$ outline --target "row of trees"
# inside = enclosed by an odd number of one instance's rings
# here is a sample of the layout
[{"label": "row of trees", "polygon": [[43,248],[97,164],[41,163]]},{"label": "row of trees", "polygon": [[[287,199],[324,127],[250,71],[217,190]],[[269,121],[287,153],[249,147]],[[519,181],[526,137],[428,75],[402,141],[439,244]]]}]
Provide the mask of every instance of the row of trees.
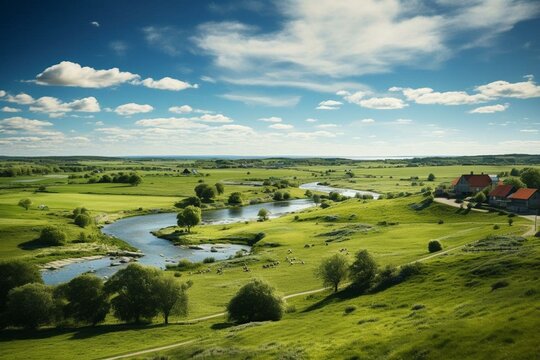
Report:
[{"label": "row of trees", "polygon": [[93,177],[88,180],[88,183],[122,183],[129,184],[133,186],[138,186],[143,182],[143,178],[139,175],[135,173],[125,173],[121,172],[117,174],[105,174],[98,178]]},{"label": "row of trees", "polygon": [[44,285],[39,272],[35,266],[20,261],[0,262],[0,271],[3,275],[0,279],[0,326],[15,326],[34,329],[40,326],[58,323],[73,323],[77,325],[95,325],[105,320],[111,310],[116,318],[122,321],[131,322],[151,321],[156,315],[161,315],[166,325],[171,315],[186,315],[188,308],[187,290],[192,283],[183,283],[168,274],[157,269],[134,264],[120,270],[106,282],[92,274],[84,274],[56,287]]},{"label": "row of trees", "polygon": [[512,169],[510,175],[512,176],[504,180],[505,185],[506,184],[512,185],[516,188],[524,188],[524,187],[540,189],[540,170],[533,168],[526,168],[522,170]]}]

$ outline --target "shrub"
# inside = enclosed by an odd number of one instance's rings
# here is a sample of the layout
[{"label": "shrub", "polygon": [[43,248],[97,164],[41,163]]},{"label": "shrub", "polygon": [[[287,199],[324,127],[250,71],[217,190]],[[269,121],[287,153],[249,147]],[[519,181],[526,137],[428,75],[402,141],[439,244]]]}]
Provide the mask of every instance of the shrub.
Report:
[{"label": "shrub", "polygon": [[501,229],[500,228],[500,226],[496,224],[493,226],[494,231],[495,230]]},{"label": "shrub", "polygon": [[283,314],[283,301],[275,292],[274,288],[264,281],[257,279],[253,279],[239,290],[236,295],[232,298],[227,306],[228,316],[229,320],[236,323],[246,323],[256,321],[277,321],[281,319]]},{"label": "shrub", "polygon": [[56,309],[52,294],[52,290],[47,286],[37,283],[31,283],[13,289],[9,292],[7,300],[6,313],[8,317],[8,322],[10,325],[23,327],[29,329],[35,329],[42,325],[48,324],[52,323],[56,313]]},{"label": "shrub", "polygon": [[42,283],[41,273],[36,266],[20,260],[8,260],[0,262],[0,313],[1,313],[6,303],[9,291],[17,287],[30,283]]},{"label": "shrub", "polygon": [[206,257],[203,261],[203,263],[207,264],[210,263],[214,263],[216,261],[214,257]]},{"label": "shrub", "polygon": [[67,239],[66,233],[56,227],[51,226],[47,226],[41,230],[39,241],[46,245],[55,246],[60,246],[65,244]]},{"label": "shrub", "polygon": [[512,226],[514,221],[512,218],[509,218],[508,221],[509,226]]},{"label": "shrub", "polygon": [[428,249],[430,253],[437,252],[442,250],[442,246],[440,242],[437,240],[433,240],[428,243]]},{"label": "shrub", "polygon": [[202,204],[200,198],[196,196],[191,196],[193,197],[190,197],[183,199],[175,204],[174,206],[178,208],[185,208],[188,206],[193,206],[198,207],[200,208]]},{"label": "shrub", "polygon": [[280,191],[276,191],[273,196],[273,200],[278,201],[279,201],[283,200],[284,196],[284,194]]},{"label": "shrub", "polygon": [[322,201],[320,205],[321,208],[325,209],[331,206],[331,204],[327,201]]},{"label": "shrub", "polygon": [[355,256],[355,259],[349,270],[350,276],[351,282],[352,280],[351,286],[357,290],[364,291],[370,288],[375,278],[377,271],[377,265],[375,261],[371,255],[365,250],[358,251]]},{"label": "shrub", "polygon": [[29,209],[32,204],[32,201],[30,199],[26,198],[25,199],[21,199],[18,203],[18,206],[22,207],[26,210],[30,210]]},{"label": "shrub", "polygon": [[88,210],[86,208],[82,207],[76,207],[72,212],[72,217],[75,218],[79,215],[83,214],[87,214]]},{"label": "shrub", "polygon": [[228,203],[232,205],[242,205],[243,202],[242,195],[240,192],[234,192],[230,194],[228,199]]},{"label": "shrub", "polygon": [[92,218],[89,215],[85,214],[80,214],[76,216],[74,220],[74,223],[80,227],[84,228],[92,224],[93,222]]},{"label": "shrub", "polygon": [[444,224],[444,220],[440,219],[438,221],[439,226],[440,224]]}]

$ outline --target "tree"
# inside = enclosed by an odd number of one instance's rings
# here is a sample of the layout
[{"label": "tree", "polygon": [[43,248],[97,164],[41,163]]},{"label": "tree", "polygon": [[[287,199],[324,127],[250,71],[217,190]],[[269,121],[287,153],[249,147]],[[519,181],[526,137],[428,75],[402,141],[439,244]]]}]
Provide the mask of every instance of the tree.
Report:
[{"label": "tree", "polygon": [[511,176],[515,177],[520,176],[520,170],[516,168],[512,168],[512,170],[510,172],[510,176]]},{"label": "tree", "polygon": [[139,323],[142,319],[150,320],[157,315],[158,310],[154,295],[156,277],[160,275],[157,269],[136,264],[130,264],[125,268],[120,270],[109,279],[105,284],[105,292],[112,295],[111,304],[114,312],[114,316],[123,321]]},{"label": "tree", "polygon": [[436,178],[434,174],[432,173],[430,173],[427,178],[427,181],[434,181]]},{"label": "tree", "polygon": [[9,292],[7,300],[6,312],[8,319],[8,323],[14,326],[18,326],[30,329],[35,329],[42,325],[48,324],[52,323],[56,313],[56,308],[52,293],[52,289],[45,285],[38,283],[30,283],[13,289]]},{"label": "tree", "polygon": [[319,204],[321,202],[321,198],[320,195],[316,194],[315,193],[312,197],[312,199],[315,204]]},{"label": "tree", "polygon": [[215,184],[215,187],[218,195],[222,195],[224,193],[225,189],[224,185],[222,185],[224,184],[219,182]]},{"label": "tree", "polygon": [[26,210],[30,210],[29,209],[32,204],[32,201],[28,198],[24,198],[26,199],[21,199],[18,204],[18,206],[22,207]]},{"label": "tree", "polygon": [[540,171],[539,169],[531,168],[526,168],[521,174],[521,179],[524,184],[529,188],[533,188],[540,189]]},{"label": "tree", "polygon": [[178,280],[165,274],[160,274],[160,276],[155,279],[153,292],[155,299],[155,303],[159,311],[162,315],[164,319],[164,323],[168,325],[170,314],[180,315],[186,315],[188,308],[188,299],[186,291],[188,287],[188,285],[180,283]]},{"label": "tree", "polygon": [[240,205],[243,203],[242,194],[239,192],[234,192],[230,194],[228,199],[228,203],[232,205]]},{"label": "tree", "polygon": [[480,203],[481,203],[485,202],[487,198],[483,191],[479,191],[474,197],[475,202]]},{"label": "tree", "polygon": [[201,215],[201,209],[197,207],[193,206],[187,206],[181,211],[177,214],[177,222],[178,226],[185,227],[187,228],[188,232],[191,232],[191,227],[198,225],[201,221],[202,216]]},{"label": "tree", "polygon": [[188,206],[193,206],[198,207],[200,208],[202,204],[200,198],[196,197],[198,196],[193,196],[191,197],[190,197],[183,199],[175,204],[175,207],[180,208],[184,208]]},{"label": "tree", "polygon": [[280,191],[276,191],[273,196],[273,200],[278,201],[284,200],[283,199],[283,193]]},{"label": "tree", "polygon": [[81,323],[88,323],[94,326],[98,323],[104,320],[109,311],[110,307],[108,296],[105,292],[103,281],[95,275],[83,274],[73,279],[66,284],[60,285],[56,290],[57,295],[65,299],[67,303],[64,308],[64,312],[66,316],[72,318]]},{"label": "tree", "polygon": [[60,246],[65,244],[67,239],[66,235],[63,231],[56,227],[51,226],[47,226],[41,230],[39,239],[42,243],[53,246]]},{"label": "tree", "polygon": [[257,215],[261,221],[263,221],[267,220],[270,213],[267,209],[263,208],[262,208],[258,211],[258,215]]},{"label": "tree", "polygon": [[137,174],[133,174],[129,176],[128,182],[133,186],[137,186],[141,184],[143,180],[141,176]]},{"label": "tree", "polygon": [[30,283],[42,283],[41,274],[36,266],[20,260],[9,260],[0,262],[0,314],[6,305],[6,303],[8,294],[11,289]]},{"label": "tree", "polygon": [[516,177],[509,177],[504,180],[503,183],[507,185],[511,185],[515,188],[518,189],[526,187],[526,185],[522,182],[520,178]]},{"label": "tree", "polygon": [[306,190],[305,194],[304,192],[305,197],[310,198],[312,198],[313,194],[311,190]]},{"label": "tree", "polygon": [[347,258],[341,254],[335,254],[323,260],[319,266],[316,270],[316,276],[323,280],[323,284],[326,286],[332,286],[335,292],[337,292],[339,284],[345,280],[348,276],[349,266]]},{"label": "tree", "polygon": [[354,262],[350,267],[349,271],[352,282],[351,286],[356,289],[360,291],[364,291],[370,288],[376,275],[377,271],[377,265],[373,257],[369,254],[367,250],[362,250],[356,253]]},{"label": "tree", "polygon": [[242,287],[227,305],[228,317],[230,321],[238,323],[246,323],[256,321],[277,321],[281,319],[283,314],[283,301],[275,292],[274,288],[264,281],[259,279],[254,279]]},{"label": "tree", "polygon": [[428,250],[430,253],[437,252],[442,250],[442,246],[440,242],[437,240],[431,240],[428,244]]},{"label": "tree", "polygon": [[88,210],[86,208],[82,207],[76,207],[72,212],[72,217],[75,218],[79,215],[83,214],[87,214],[88,212]]},{"label": "tree", "polygon": [[214,188],[204,183],[200,183],[202,184],[197,185],[194,190],[197,196],[198,197],[202,199],[203,201],[208,202],[212,199],[215,198],[216,194]]},{"label": "tree", "polygon": [[84,213],[76,216],[74,220],[74,223],[80,227],[84,228],[92,224],[93,222],[93,220],[88,214]]}]

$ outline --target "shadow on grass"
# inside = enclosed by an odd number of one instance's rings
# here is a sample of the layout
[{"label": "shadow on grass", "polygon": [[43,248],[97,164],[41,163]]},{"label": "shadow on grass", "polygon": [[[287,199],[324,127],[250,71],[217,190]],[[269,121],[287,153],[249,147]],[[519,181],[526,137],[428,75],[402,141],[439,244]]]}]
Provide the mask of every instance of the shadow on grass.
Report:
[{"label": "shadow on grass", "polygon": [[212,324],[210,328],[213,330],[219,330],[226,329],[231,327],[236,326],[236,324],[228,322],[223,322],[225,323],[218,323]]},{"label": "shadow on grass", "polygon": [[52,246],[43,242],[39,239],[35,239],[33,240],[28,241],[18,244],[17,247],[23,250],[33,250],[43,248],[51,247]]},{"label": "shadow on grass", "polygon": [[310,312],[315,310],[320,309],[330,304],[340,302],[354,298],[362,295],[363,293],[351,287],[346,288],[336,293],[332,293],[323,299],[311,305],[301,312]]}]

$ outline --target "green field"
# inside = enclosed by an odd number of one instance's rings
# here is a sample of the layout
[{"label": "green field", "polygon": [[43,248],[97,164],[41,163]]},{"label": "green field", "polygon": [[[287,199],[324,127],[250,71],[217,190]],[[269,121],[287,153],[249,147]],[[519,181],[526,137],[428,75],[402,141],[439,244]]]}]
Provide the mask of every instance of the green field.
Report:
[{"label": "green field", "polygon": [[[534,359],[539,352],[540,298],[540,242],[534,236],[512,249],[483,251],[467,246],[490,235],[513,236],[529,232],[533,223],[518,216],[510,227],[507,214],[465,211],[435,202],[425,206],[418,206],[425,198],[420,192],[422,188],[448,182],[461,174],[470,172],[495,174],[510,171],[513,166],[430,166],[410,167],[361,162],[343,165],[303,165],[274,169],[267,168],[201,169],[202,176],[178,176],[177,167],[171,160],[152,164],[160,169],[136,171],[144,178],[140,186],[121,184],[87,184],[84,178],[56,178],[39,175],[0,179],[0,259],[22,258],[35,263],[45,263],[54,259],[104,253],[125,244],[100,238],[98,228],[79,229],[68,215],[76,207],[85,206],[100,223],[156,210],[171,211],[175,202],[193,194],[193,188],[202,180],[209,184],[224,182],[226,191],[210,207],[224,206],[229,193],[242,192],[245,202],[271,199],[261,186],[236,185],[240,182],[276,178],[300,183],[324,180],[335,186],[382,192],[411,193],[394,199],[368,200],[351,199],[335,203],[325,209],[319,207],[267,221],[196,227],[184,240],[193,243],[234,241],[261,232],[266,234],[248,257],[202,265],[211,271],[202,274],[176,270],[182,281],[193,280],[193,286],[189,289],[190,311],[187,318],[176,317],[170,326],[159,325],[160,319],[149,325],[125,325],[112,318],[94,328],[47,328],[32,332],[8,328],[0,332],[0,359],[95,359],[189,341],[193,342],[160,353],[172,358],[278,359],[437,359],[441,358],[508,359]],[[264,278],[284,296],[322,288],[314,272],[323,257],[341,252],[351,259],[355,252],[366,248],[381,267],[423,261],[422,273],[396,286],[371,294],[354,296],[345,291],[335,296],[327,291],[287,299],[289,310],[281,321],[234,326],[221,317],[189,324],[184,321],[223,312],[226,304],[239,288],[251,278]],[[70,241],[64,247],[32,247],[43,226],[52,224],[64,228]],[[135,163],[117,161],[85,161],[83,165],[103,167],[101,174],[132,168]],[[427,242],[438,239],[446,252],[434,257],[427,251]],[[80,243],[74,241],[81,231],[98,236],[94,242]],[[21,198],[30,198],[34,204],[28,211],[16,205]],[[283,190],[300,199],[305,191],[291,187]],[[504,279],[508,286],[495,290],[490,289],[493,284]],[[280,261],[280,265],[269,269],[262,268],[264,264]],[[437,176],[434,182],[425,181],[430,172]],[[297,259],[292,266],[285,260],[293,255]],[[36,191],[40,185],[46,185],[46,191]],[[351,178],[345,174],[346,169],[355,173]],[[38,210],[40,204],[46,205],[49,210]],[[251,271],[242,271],[245,263]]]}]

